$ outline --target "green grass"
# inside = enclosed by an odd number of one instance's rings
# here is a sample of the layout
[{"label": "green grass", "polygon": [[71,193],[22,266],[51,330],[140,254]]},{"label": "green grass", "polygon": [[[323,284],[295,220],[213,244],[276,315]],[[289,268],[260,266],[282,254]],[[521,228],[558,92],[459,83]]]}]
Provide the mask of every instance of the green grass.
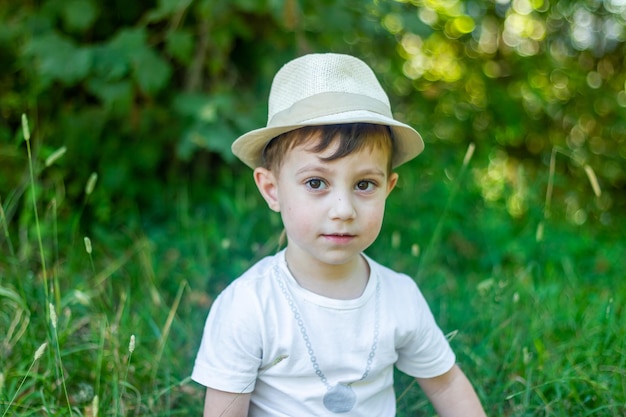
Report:
[{"label": "green grass", "polygon": [[[180,187],[165,186],[158,199],[165,202],[161,217],[135,212],[119,213],[116,224],[100,224],[89,214],[98,209],[93,176],[81,204],[64,200],[61,186],[48,178],[46,168],[31,155],[29,190],[18,198],[12,192],[1,196],[0,291],[0,416],[201,416],[203,390],[188,379],[210,302],[226,284],[260,257],[276,250],[280,227],[278,217],[265,208],[249,177],[234,178],[226,171],[219,171],[210,187],[199,182]],[[458,164],[466,174],[450,181],[430,169],[409,166],[401,170],[402,184],[392,195],[383,232],[369,253],[381,262],[416,277],[445,333],[449,333],[460,364],[474,383],[490,416],[624,416],[626,410],[626,322],[623,318],[626,293],[624,279],[626,244],[621,237],[625,219],[617,217],[609,228],[592,219],[582,225],[573,225],[557,215],[563,203],[555,197],[551,204],[553,216],[546,220],[543,215],[546,180],[529,189],[526,196],[528,209],[523,216],[511,217],[504,200],[485,201],[467,165]],[[397,374],[398,416],[422,416],[435,415],[417,386],[409,377]],[[537,225],[544,221],[543,240],[536,240]]]}]

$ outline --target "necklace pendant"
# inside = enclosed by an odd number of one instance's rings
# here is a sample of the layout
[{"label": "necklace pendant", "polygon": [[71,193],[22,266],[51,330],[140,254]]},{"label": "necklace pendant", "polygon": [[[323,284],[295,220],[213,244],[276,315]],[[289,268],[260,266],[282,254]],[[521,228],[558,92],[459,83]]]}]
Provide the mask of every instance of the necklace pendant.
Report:
[{"label": "necklace pendant", "polygon": [[329,389],[327,393],[324,395],[323,402],[324,406],[330,411],[334,413],[345,413],[351,411],[356,402],[356,395],[353,390],[349,385],[339,383]]}]

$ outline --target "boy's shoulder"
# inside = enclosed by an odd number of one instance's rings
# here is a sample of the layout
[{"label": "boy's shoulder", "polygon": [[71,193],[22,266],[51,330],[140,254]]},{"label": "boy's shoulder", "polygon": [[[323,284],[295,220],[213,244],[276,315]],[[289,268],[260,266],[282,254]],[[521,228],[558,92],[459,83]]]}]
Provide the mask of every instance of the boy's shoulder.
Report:
[{"label": "boy's shoulder", "polygon": [[272,297],[276,291],[273,287],[273,272],[275,255],[264,257],[256,262],[239,276],[232,281],[220,292],[214,303],[224,306],[236,306],[240,309],[245,306],[248,309],[256,309],[260,308],[260,304]]}]

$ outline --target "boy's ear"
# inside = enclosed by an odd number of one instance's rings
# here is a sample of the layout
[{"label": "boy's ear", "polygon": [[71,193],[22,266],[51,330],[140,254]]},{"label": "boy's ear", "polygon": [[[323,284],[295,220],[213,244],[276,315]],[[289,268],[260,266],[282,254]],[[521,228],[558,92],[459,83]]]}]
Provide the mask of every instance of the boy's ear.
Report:
[{"label": "boy's ear", "polygon": [[253,173],[255,182],[259,191],[272,211],[279,212],[280,210],[280,206],[278,196],[278,192],[277,179],[271,170],[261,167],[257,167]]},{"label": "boy's ear", "polygon": [[390,176],[388,180],[387,193],[387,197],[395,187],[397,184],[397,183],[399,176],[397,173],[394,172],[390,174]]}]

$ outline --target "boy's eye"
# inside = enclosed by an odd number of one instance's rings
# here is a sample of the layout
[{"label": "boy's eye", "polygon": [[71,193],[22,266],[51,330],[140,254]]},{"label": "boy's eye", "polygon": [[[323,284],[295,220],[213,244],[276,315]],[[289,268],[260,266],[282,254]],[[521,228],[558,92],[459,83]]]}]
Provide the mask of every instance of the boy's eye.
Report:
[{"label": "boy's eye", "polygon": [[376,184],[375,184],[371,181],[367,180],[363,180],[361,181],[360,181],[356,184],[356,188],[360,191],[370,191],[374,188]]},{"label": "boy's eye", "polygon": [[317,190],[320,189],[324,188],[324,184],[323,180],[317,178],[313,178],[306,181],[306,184],[309,188]]}]

